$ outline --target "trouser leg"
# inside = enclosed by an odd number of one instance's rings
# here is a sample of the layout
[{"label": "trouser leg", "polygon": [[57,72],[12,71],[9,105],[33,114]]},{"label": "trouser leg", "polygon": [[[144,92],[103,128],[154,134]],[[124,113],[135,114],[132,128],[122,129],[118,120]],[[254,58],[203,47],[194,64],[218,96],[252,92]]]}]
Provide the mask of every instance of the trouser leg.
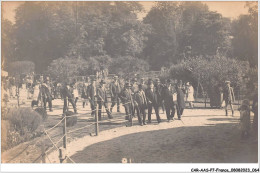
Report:
[{"label": "trouser leg", "polygon": [[106,112],[108,116],[108,118],[112,118],[112,117],[107,105],[107,102],[104,102],[103,104],[105,108]]},{"label": "trouser leg", "polygon": [[176,106],[173,102],[172,107],[171,118],[174,118],[175,114],[175,113],[176,107],[175,109]]},{"label": "trouser leg", "polygon": [[95,115],[95,106],[94,101],[90,101],[90,105],[92,112],[92,113],[90,114]]},{"label": "trouser leg", "polygon": [[152,105],[148,105],[148,121],[151,122],[151,117],[152,109]]},{"label": "trouser leg", "polygon": [[142,124],[142,119],[140,113],[141,115],[141,108],[139,107],[138,106],[136,111],[139,123]]},{"label": "trouser leg", "polygon": [[159,114],[159,107],[156,105],[154,105],[154,109],[155,109],[156,116],[158,123],[161,121]]},{"label": "trouser leg", "polygon": [[117,112],[120,112],[120,100],[118,96],[117,99]]},{"label": "trouser leg", "polygon": [[170,120],[170,106],[169,105],[165,105],[165,108],[167,120]]},{"label": "trouser leg", "polygon": [[43,97],[42,99],[43,101],[45,111],[46,109],[46,97]]},{"label": "trouser leg", "polygon": [[52,111],[52,99],[50,98],[48,98],[48,102],[49,110]]},{"label": "trouser leg", "polygon": [[101,120],[101,115],[102,107],[102,103],[100,102],[98,102],[98,119]]},{"label": "trouser leg", "polygon": [[77,112],[76,106],[73,99],[71,98],[69,98],[68,101],[72,104],[74,111],[74,113],[78,113]]},{"label": "trouser leg", "polygon": [[67,110],[67,99],[65,97],[64,100],[63,112],[64,114]]},{"label": "trouser leg", "polygon": [[144,107],[141,107],[141,111],[143,115],[143,124],[147,124],[145,123],[146,119],[146,111]]},{"label": "trouser leg", "polygon": [[110,112],[112,112],[112,110],[116,103],[116,98],[114,97],[112,98],[111,99],[112,103],[110,108]]}]

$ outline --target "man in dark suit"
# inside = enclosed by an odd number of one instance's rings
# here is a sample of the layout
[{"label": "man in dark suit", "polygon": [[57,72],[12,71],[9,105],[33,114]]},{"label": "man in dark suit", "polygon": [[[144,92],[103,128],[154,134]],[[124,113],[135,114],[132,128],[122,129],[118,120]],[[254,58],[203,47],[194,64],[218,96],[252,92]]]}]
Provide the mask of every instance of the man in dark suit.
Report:
[{"label": "man in dark suit", "polygon": [[110,111],[109,111],[107,103],[107,93],[105,87],[105,81],[103,80],[101,80],[100,85],[97,89],[97,96],[98,112],[98,119],[101,120],[101,116],[102,106],[104,106],[109,119],[112,119],[113,118]]},{"label": "man in dark suit", "polygon": [[181,120],[181,117],[183,113],[185,106],[184,96],[184,92],[181,83],[180,83],[176,85],[177,99],[177,103],[176,108],[177,106],[177,111],[178,119]]},{"label": "man in dark suit", "polygon": [[96,79],[92,79],[90,85],[87,86],[87,96],[89,100],[91,109],[92,111],[91,115],[94,116],[95,114],[96,105],[95,101],[96,91]]},{"label": "man in dark suit", "polygon": [[69,101],[72,105],[74,110],[74,113],[77,113],[76,105],[75,105],[73,97],[71,92],[69,91],[68,86],[66,82],[64,82],[62,86],[60,91],[63,99],[64,99],[63,113],[65,113],[68,109],[68,103]]},{"label": "man in dark suit", "polygon": [[119,96],[125,108],[126,118],[127,119],[130,121],[132,121],[133,110],[134,108],[133,109],[134,102],[133,104],[133,99],[132,95],[133,95],[131,88],[131,86],[129,82],[126,82],[125,85],[124,89],[121,92]]},{"label": "man in dark suit", "polygon": [[114,80],[110,85],[110,89],[111,99],[112,103],[110,108],[110,112],[112,112],[113,107],[117,104],[117,112],[120,112],[120,101],[118,96],[121,91],[121,86],[118,80],[118,76],[114,76]]},{"label": "man in dark suit", "polygon": [[159,78],[155,78],[154,87],[158,92],[158,103],[159,107],[161,107],[163,112],[163,114],[165,109],[162,97],[161,93],[162,95],[162,90],[163,86],[160,82],[160,79]]},{"label": "man in dark suit", "polygon": [[147,88],[145,93],[146,95],[148,106],[148,123],[151,123],[151,118],[152,108],[153,106],[156,114],[156,117],[159,124],[161,121],[159,114],[159,93],[157,89],[156,87],[155,89],[153,82],[151,81],[149,81],[148,86],[148,88]]},{"label": "man in dark suit", "polygon": [[46,111],[46,105],[48,101],[49,111],[53,112],[51,111],[53,111],[52,108],[52,101],[51,90],[50,92],[48,82],[47,80],[43,83],[42,84],[40,90],[40,96],[42,97],[43,105],[44,103],[44,108]]},{"label": "man in dark suit", "polygon": [[[138,120],[141,126],[144,125],[146,125],[145,118],[146,120],[146,115],[147,101],[145,93],[143,90],[143,86],[144,85],[140,84],[138,86],[139,89],[138,92],[135,93],[135,99],[136,107],[135,105],[137,112]],[[139,115],[142,114],[143,116],[143,118]]]},{"label": "man in dark suit", "polygon": [[162,97],[164,102],[167,118],[168,122],[171,122],[169,121],[174,120],[175,109],[174,106],[173,98],[174,88],[171,84],[169,79],[168,79],[165,86],[163,86],[162,91]]},{"label": "man in dark suit", "polygon": [[234,116],[234,114],[233,105],[232,105],[235,99],[234,92],[233,93],[233,89],[234,88],[230,87],[230,81],[226,81],[226,83],[225,81],[226,85],[223,92],[223,99],[225,102],[225,106],[226,116],[228,116],[228,112],[227,108],[229,104],[230,105],[232,112],[232,116]]}]

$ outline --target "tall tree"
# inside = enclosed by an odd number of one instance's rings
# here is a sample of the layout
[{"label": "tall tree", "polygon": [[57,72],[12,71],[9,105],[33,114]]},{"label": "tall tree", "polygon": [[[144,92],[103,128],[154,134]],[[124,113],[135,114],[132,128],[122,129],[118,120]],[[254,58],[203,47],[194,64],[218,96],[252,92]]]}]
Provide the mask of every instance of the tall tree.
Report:
[{"label": "tall tree", "polygon": [[258,14],[257,3],[255,2],[247,2],[247,5],[249,13],[248,15],[240,15],[238,19],[233,21],[232,26],[232,32],[233,38],[232,43],[234,56],[237,57],[242,60],[249,61],[250,65],[253,67],[257,66],[258,58]]}]

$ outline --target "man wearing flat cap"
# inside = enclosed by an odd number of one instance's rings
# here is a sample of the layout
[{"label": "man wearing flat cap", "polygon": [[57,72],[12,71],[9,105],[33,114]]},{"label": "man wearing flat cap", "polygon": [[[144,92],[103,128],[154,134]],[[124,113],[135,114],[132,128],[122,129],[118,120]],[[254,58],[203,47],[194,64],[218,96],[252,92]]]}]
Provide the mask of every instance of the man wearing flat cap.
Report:
[{"label": "man wearing flat cap", "polygon": [[120,112],[120,101],[118,95],[120,94],[121,90],[121,86],[118,79],[118,76],[114,76],[114,80],[112,83],[111,81],[110,88],[111,99],[112,103],[110,108],[110,112],[112,112],[114,106],[117,104],[117,112]]},{"label": "man wearing flat cap", "polygon": [[109,111],[107,103],[107,93],[105,87],[105,83],[107,83],[103,80],[101,80],[99,87],[97,89],[97,96],[98,112],[98,119],[101,120],[101,116],[102,106],[104,106],[109,119],[112,119],[113,118],[110,111]]},{"label": "man wearing flat cap", "polygon": [[234,114],[233,105],[232,105],[235,99],[233,89],[230,85],[230,81],[225,81],[225,87],[223,93],[223,99],[225,102],[225,108],[226,116],[228,116],[228,108],[227,110],[228,105],[230,105],[232,113],[232,116],[234,116]]}]

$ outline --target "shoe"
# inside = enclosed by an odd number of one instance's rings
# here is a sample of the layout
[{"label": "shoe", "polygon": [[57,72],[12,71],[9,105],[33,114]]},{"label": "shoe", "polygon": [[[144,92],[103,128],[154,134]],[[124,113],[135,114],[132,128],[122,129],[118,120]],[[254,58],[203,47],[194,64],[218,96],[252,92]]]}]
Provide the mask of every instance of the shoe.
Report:
[{"label": "shoe", "polygon": [[110,115],[108,118],[111,119],[113,119],[113,116]]},{"label": "shoe", "polygon": [[140,126],[143,126],[143,123],[140,123]]},{"label": "shoe", "polygon": [[53,110],[51,109],[48,111],[53,112]]},{"label": "shoe", "polygon": [[143,122],[143,125],[147,125],[146,122]]},{"label": "shoe", "polygon": [[148,124],[151,124],[151,120],[148,120]]},{"label": "shoe", "polygon": [[161,123],[161,119],[160,121],[159,119],[158,124]]},{"label": "shoe", "polygon": [[180,116],[178,119],[179,120],[181,120]]}]

